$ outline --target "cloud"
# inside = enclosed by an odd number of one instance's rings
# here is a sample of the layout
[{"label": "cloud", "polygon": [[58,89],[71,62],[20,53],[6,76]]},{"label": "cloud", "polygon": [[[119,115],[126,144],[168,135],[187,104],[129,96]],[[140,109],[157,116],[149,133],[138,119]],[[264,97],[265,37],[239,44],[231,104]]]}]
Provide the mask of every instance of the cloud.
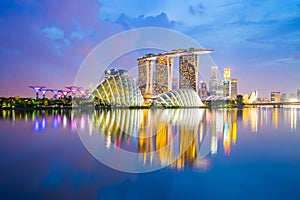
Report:
[{"label": "cloud", "polygon": [[119,16],[119,18],[114,22],[118,24],[119,24],[126,29],[136,28],[141,27],[157,27],[170,28],[174,28],[175,23],[174,21],[170,21],[165,13],[162,13],[156,16],[144,16],[142,15],[136,18],[132,17],[130,17],[124,13]]},{"label": "cloud", "polygon": [[[131,1],[105,0],[80,0],[76,1],[70,0],[46,0],[42,1],[30,0],[16,1],[0,1],[0,66],[1,70],[0,79],[0,85],[9,85],[15,94],[21,94],[25,88],[17,89],[20,85],[35,84],[45,84],[50,87],[57,87],[67,84],[71,84],[78,68],[85,57],[97,44],[114,34],[132,28],[150,26],[169,28],[182,32],[196,40],[205,47],[217,50],[211,56],[216,60],[218,65],[232,65],[238,71],[248,70],[245,74],[251,76],[251,70],[255,73],[261,72],[262,63],[271,62],[296,66],[298,61],[293,59],[292,52],[300,52],[300,33],[299,2],[292,1],[284,2],[277,0],[255,1],[243,1],[229,0],[225,2],[221,0],[199,2],[199,0],[183,1],[164,1],[156,2],[152,0]],[[2,87],[0,91],[0,95],[9,94],[8,90]],[[271,65],[264,65],[268,72]]]},{"label": "cloud", "polygon": [[191,5],[189,7],[189,12],[194,16],[203,14],[205,10],[206,9],[202,3],[199,3],[199,4],[195,6]]},{"label": "cloud", "polygon": [[62,47],[70,44],[68,39],[66,38],[65,37],[64,31],[57,27],[51,26],[50,27],[46,27],[42,29],[42,32],[46,34],[46,36],[50,39],[50,43],[51,45],[58,54],[61,54],[60,49]]},{"label": "cloud", "polygon": [[13,1],[9,4],[5,1],[1,1],[0,27],[4,27],[0,31],[0,63],[1,63],[0,84],[10,86],[0,88],[0,95],[22,95],[31,94],[31,91],[25,89],[27,85],[34,84],[41,84],[56,88],[72,84],[75,78],[76,72],[86,55],[100,42],[112,34],[119,32],[123,30],[119,25],[106,22],[99,21],[99,11],[100,5],[97,0],[80,0],[75,2],[70,0],[63,1],[55,0],[46,0],[44,1],[24,1],[21,3]]},{"label": "cloud", "polygon": [[280,66],[287,64],[300,64],[300,62],[299,53],[297,52],[292,56],[280,58],[277,58],[273,60],[266,62],[262,65],[266,66],[273,66],[282,65]]}]

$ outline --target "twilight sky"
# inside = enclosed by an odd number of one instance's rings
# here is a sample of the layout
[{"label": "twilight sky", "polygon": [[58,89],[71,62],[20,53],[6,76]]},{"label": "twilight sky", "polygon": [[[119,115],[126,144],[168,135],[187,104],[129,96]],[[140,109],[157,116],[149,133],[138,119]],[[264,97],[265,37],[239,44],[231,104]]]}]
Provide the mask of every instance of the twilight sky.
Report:
[{"label": "twilight sky", "polygon": [[269,97],[271,91],[279,91],[288,95],[300,88],[300,0],[283,1],[279,0],[216,0],[212,1],[206,0],[199,1],[195,0],[186,1],[180,0],[173,1],[141,0],[124,1],[115,0],[0,0],[0,96],[34,96],[28,85],[45,85],[49,88],[62,88],[68,85],[73,85],[76,73],[82,61],[97,44],[116,33],[138,27],[163,27],[175,30],[190,36],[206,48],[216,50],[211,56],[220,71],[229,66],[232,70],[232,77],[238,78],[238,91],[241,95],[257,89],[261,97]]}]

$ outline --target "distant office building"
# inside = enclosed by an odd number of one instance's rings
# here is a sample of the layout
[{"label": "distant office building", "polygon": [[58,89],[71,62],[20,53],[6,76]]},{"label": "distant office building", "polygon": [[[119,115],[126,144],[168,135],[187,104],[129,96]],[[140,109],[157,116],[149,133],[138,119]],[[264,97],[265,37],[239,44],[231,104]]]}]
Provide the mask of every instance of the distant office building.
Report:
[{"label": "distant office building", "polygon": [[280,92],[271,92],[271,102],[280,102],[281,94]]},{"label": "distant office building", "polygon": [[231,97],[231,82],[226,80],[224,80],[223,83],[223,87],[224,91],[223,95],[226,97]]},{"label": "distant office building", "polygon": [[205,82],[201,81],[200,82],[200,89],[199,93],[200,91],[200,96],[201,98],[206,97],[210,96],[209,95],[209,93],[207,89],[207,84]]},{"label": "distant office building", "polygon": [[161,57],[156,59],[156,69],[155,73],[156,83],[155,92],[156,94],[160,94],[166,92],[170,90],[172,90],[173,69],[174,58]]},{"label": "distant office building", "polygon": [[288,101],[293,102],[297,101],[297,97],[296,94],[292,93],[288,99]]},{"label": "distant office building", "polygon": [[281,103],[282,102],[286,102],[287,100],[287,95],[284,93],[283,93],[280,98]]},{"label": "distant office building", "polygon": [[211,69],[211,76],[209,84],[209,91],[210,95],[215,95],[217,94],[218,84],[219,84],[218,79],[218,68],[217,66],[213,66]]},{"label": "distant office building", "polygon": [[216,94],[215,95],[217,96],[224,97],[224,85],[220,84],[218,84],[216,90]]},{"label": "distant office building", "polygon": [[198,56],[194,54],[190,54],[192,55],[184,55],[179,57],[179,88],[181,88],[192,89],[198,93],[198,85],[197,87],[198,81]]},{"label": "distant office building", "polygon": [[178,79],[178,77],[173,76],[172,83],[172,90],[174,90],[178,89],[179,84]]},{"label": "distant office building", "polygon": [[225,81],[230,81],[230,77],[231,69],[229,68],[224,68],[223,79]]},{"label": "distant office building", "polygon": [[231,79],[231,97],[232,99],[236,99],[237,97],[237,79]]},{"label": "distant office building", "polygon": [[300,89],[298,89],[297,92],[297,101],[300,102]]},{"label": "distant office building", "polygon": [[224,68],[223,76],[223,80],[224,94],[225,97],[231,97],[231,88],[230,73],[230,68]]},{"label": "distant office building", "polygon": [[257,98],[257,102],[262,102],[262,98]]}]

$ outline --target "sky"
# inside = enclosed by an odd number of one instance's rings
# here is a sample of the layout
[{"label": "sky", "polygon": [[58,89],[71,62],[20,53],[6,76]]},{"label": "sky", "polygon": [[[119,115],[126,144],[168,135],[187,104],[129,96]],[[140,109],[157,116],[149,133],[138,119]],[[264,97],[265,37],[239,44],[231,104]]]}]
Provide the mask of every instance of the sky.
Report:
[{"label": "sky", "polygon": [[[172,1],[146,0],[135,0],[129,1],[111,0],[1,0],[0,6],[0,96],[34,96],[33,91],[27,85],[44,85],[50,88],[59,89],[73,84],[77,72],[84,59],[95,46],[111,36],[126,30],[143,27],[159,27],[171,29],[185,34],[194,39],[205,48],[215,50],[211,57],[221,72],[226,67],[230,67],[232,76],[238,79],[238,94],[245,94],[257,90],[260,97],[270,97],[270,91],[279,91],[288,95],[296,93],[300,86],[300,0],[283,1],[279,0],[216,0],[212,1],[206,0],[199,1],[193,0],[188,1],[176,0]],[[130,65],[133,63],[124,63]]]}]

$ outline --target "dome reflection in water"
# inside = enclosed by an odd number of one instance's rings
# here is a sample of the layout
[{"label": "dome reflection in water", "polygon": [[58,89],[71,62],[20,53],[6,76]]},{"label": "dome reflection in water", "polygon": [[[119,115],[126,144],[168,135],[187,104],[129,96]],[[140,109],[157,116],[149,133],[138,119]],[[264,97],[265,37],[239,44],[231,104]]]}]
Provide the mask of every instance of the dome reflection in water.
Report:
[{"label": "dome reflection in water", "polygon": [[[110,110],[100,110],[95,112],[91,120],[94,125],[90,125],[90,134],[105,135],[105,145],[107,149],[122,149],[131,152],[135,152],[141,164],[146,165],[158,164],[164,166],[170,165],[171,167],[180,168],[184,167],[185,165],[189,166],[206,168],[208,163],[199,152],[204,135],[202,127],[201,138],[198,137],[200,129],[200,123],[203,127],[203,121],[205,110],[203,109],[116,109]],[[207,140],[208,144],[202,151],[209,155],[211,141]]]}]

